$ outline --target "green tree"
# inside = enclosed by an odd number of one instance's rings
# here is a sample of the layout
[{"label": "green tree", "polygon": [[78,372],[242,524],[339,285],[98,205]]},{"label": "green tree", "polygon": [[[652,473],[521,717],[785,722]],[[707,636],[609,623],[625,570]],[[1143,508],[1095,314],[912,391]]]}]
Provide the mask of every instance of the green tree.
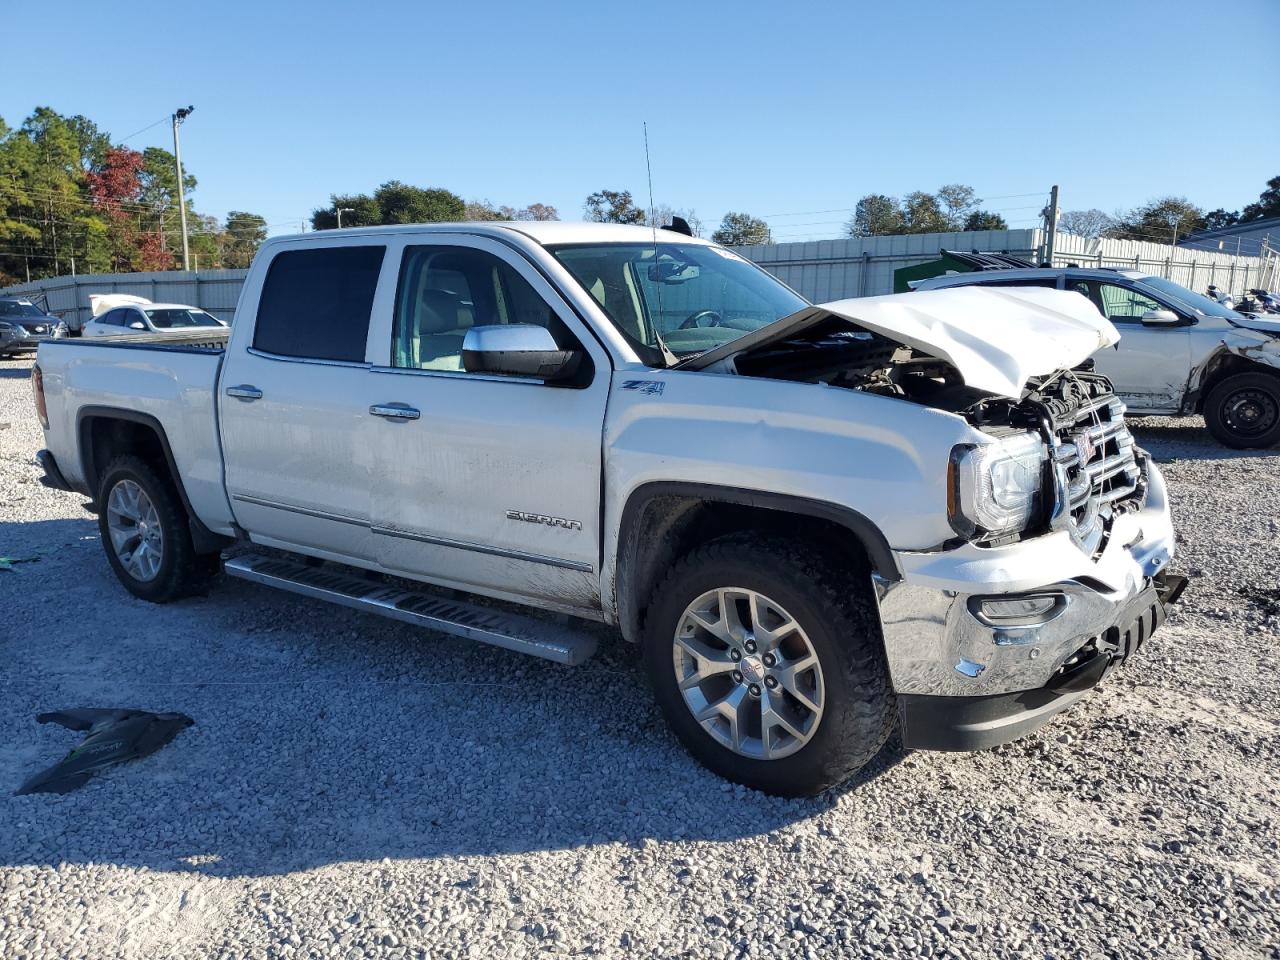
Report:
[{"label": "green tree", "polygon": [[1267,181],[1266,188],[1260,195],[1257,202],[1245,206],[1241,212],[1240,219],[1244,221],[1280,216],[1280,175]]},{"label": "green tree", "polygon": [[903,206],[905,233],[924,233],[949,232],[951,228],[941,202],[936,195],[921,191],[915,191],[904,197]]},{"label": "green tree", "polygon": [[588,196],[584,203],[584,212],[588,221],[628,224],[644,224],[646,220],[644,211],[636,207],[629,191],[600,190]]},{"label": "green tree", "polygon": [[1009,226],[1001,214],[983,210],[974,210],[968,214],[962,225],[962,230],[968,231],[1007,230]]},{"label": "green tree", "polygon": [[1204,228],[1206,221],[1203,210],[1183,197],[1170,196],[1153,200],[1122,215],[1107,235],[1116,238],[1168,243]]},{"label": "green tree", "polygon": [[337,210],[343,210],[342,221],[343,227],[375,226],[383,223],[381,210],[376,200],[367,194],[331,195],[329,207],[314,210],[310,220],[313,230],[335,229],[338,225]]},{"label": "green tree", "polygon": [[935,196],[942,211],[948,230],[959,231],[966,229],[965,224],[972,213],[978,211],[981,200],[971,186],[955,183],[944,185],[937,190]]},{"label": "green tree", "polygon": [[315,230],[331,229],[337,226],[337,209],[346,209],[341,218],[343,227],[385,224],[401,224],[458,221],[466,219],[467,205],[459,196],[445,189],[416,187],[393,179],[381,185],[371,197],[363,194],[349,195],[331,195],[330,207],[314,210],[310,221]]},{"label": "green tree", "polygon": [[436,188],[424,188],[408,185],[393,179],[382,185],[375,191],[374,198],[380,208],[383,224],[401,224],[458,221],[464,218],[465,204],[460,197],[447,190]]},{"label": "green tree", "polygon": [[851,237],[865,237],[900,234],[905,230],[904,216],[901,205],[897,198],[880,194],[870,194],[861,198],[856,205],[853,217],[846,225],[846,234]]},{"label": "green tree", "polygon": [[724,215],[720,225],[710,238],[713,242],[726,246],[739,246],[768,244],[773,242],[770,228],[765,220],[742,212],[729,212]]},{"label": "green tree", "polygon": [[1218,208],[1205,214],[1205,229],[1212,230],[1233,225],[1241,221],[1241,213],[1228,211],[1223,208]]},{"label": "green tree", "polygon": [[[175,159],[173,153],[160,147],[148,147],[143,150],[143,164],[140,176],[141,189],[139,198],[144,206],[139,208],[139,216],[150,219],[159,232],[162,248],[170,253],[176,267],[181,253],[181,213]],[[183,198],[187,205],[189,234],[196,217],[193,195],[197,185],[196,177],[184,165],[183,176]],[[207,249],[202,249],[201,263],[206,262],[214,255]]]},{"label": "green tree", "polygon": [[226,217],[224,234],[225,238],[222,250],[221,265],[226,268],[247,268],[267,235],[267,225],[263,216],[243,211],[230,211]]}]

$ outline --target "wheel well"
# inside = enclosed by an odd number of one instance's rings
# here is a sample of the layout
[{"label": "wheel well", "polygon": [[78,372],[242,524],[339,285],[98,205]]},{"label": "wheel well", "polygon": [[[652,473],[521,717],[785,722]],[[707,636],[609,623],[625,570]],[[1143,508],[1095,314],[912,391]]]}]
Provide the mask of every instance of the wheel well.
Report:
[{"label": "wheel well", "polygon": [[84,480],[91,497],[96,504],[100,479],[111,462],[121,455],[128,454],[139,457],[172,484],[187,515],[195,551],[204,554],[218,552],[230,540],[209,530],[197,516],[191,506],[162,429],[153,418],[131,412],[89,408],[81,412],[78,431]]},{"label": "wheel well", "polygon": [[1213,357],[1208,362],[1198,390],[1194,407],[1194,412],[1203,414],[1206,398],[1216,385],[1228,376],[1251,372],[1264,373],[1280,378],[1280,371],[1245,357],[1223,350]]},{"label": "wheel well", "polygon": [[85,479],[96,500],[99,481],[110,462],[124,454],[135,455],[162,473],[168,475],[170,471],[163,444],[154,428],[139,422],[101,416],[85,417],[81,425],[81,442],[85,465]]},{"label": "wheel well", "polygon": [[[619,625],[624,638],[633,641],[639,638],[649,597],[666,571],[681,557],[705,543],[730,533],[749,531],[778,535],[813,545],[832,562],[859,577],[874,569],[893,580],[900,576],[882,535],[864,519],[848,510],[849,518],[839,516],[839,509],[797,498],[778,498],[775,506],[750,501],[762,499],[758,494],[743,497],[726,490],[724,499],[691,493],[661,492],[628,503],[620,531],[615,587]],[[864,523],[870,530],[856,528]]]}]

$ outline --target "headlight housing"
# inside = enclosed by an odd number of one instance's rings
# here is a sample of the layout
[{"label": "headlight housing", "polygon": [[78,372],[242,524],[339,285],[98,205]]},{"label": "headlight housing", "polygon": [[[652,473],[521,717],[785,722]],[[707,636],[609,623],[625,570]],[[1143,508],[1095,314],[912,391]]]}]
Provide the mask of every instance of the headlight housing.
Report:
[{"label": "headlight housing", "polygon": [[988,539],[1024,531],[1036,517],[1040,503],[1048,452],[1040,437],[1033,433],[1023,433],[986,444],[958,446],[952,450],[948,480],[948,509],[951,525],[956,532],[967,539]]}]

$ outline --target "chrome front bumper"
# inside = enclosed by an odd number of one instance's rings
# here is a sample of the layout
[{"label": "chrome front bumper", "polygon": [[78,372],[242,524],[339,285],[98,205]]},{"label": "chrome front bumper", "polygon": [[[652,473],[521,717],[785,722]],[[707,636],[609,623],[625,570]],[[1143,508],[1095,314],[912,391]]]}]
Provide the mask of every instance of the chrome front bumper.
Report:
[{"label": "chrome front bumper", "polygon": [[[1164,604],[1177,598],[1179,577],[1166,581],[1162,573],[1173,555],[1173,535],[1163,477],[1148,463],[1148,497],[1142,510],[1116,518],[1103,554],[1091,561],[1062,534],[1053,534],[1020,544],[988,549],[969,545],[939,554],[898,553],[905,579],[891,582],[873,575],[891,681],[902,708],[906,745],[943,749],[976,749],[1006,741],[1038,727],[1090,689],[1110,667],[1126,658],[1164,620]],[[1005,624],[982,614],[982,600],[1051,595],[1060,598],[1050,611],[1032,620]]]}]

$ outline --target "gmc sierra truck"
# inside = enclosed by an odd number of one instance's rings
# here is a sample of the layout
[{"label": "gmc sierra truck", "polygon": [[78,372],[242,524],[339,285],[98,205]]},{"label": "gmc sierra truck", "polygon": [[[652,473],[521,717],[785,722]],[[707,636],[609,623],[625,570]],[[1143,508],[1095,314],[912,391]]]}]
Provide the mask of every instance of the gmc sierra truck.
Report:
[{"label": "gmc sierra truck", "polygon": [[696,758],[725,777],[779,795],[810,795],[841,781],[872,759],[897,723],[907,748],[984,749],[1029,732],[1085,694],[1151,636],[1186,581],[1166,572],[1175,544],[1163,477],[1130,435],[1107,379],[1078,366],[1117,334],[1086,299],[1062,291],[957,289],[814,305],[730,250],[668,230],[559,222],[378,227],[268,240],[252,265],[230,330],[193,332],[187,342],[136,337],[42,342],[33,375],[46,484],[89,496],[108,561],[125,588],[146,601],[167,602],[202,589],[216,572],[574,665],[594,652],[584,619],[612,624],[635,648],[672,730]]}]

